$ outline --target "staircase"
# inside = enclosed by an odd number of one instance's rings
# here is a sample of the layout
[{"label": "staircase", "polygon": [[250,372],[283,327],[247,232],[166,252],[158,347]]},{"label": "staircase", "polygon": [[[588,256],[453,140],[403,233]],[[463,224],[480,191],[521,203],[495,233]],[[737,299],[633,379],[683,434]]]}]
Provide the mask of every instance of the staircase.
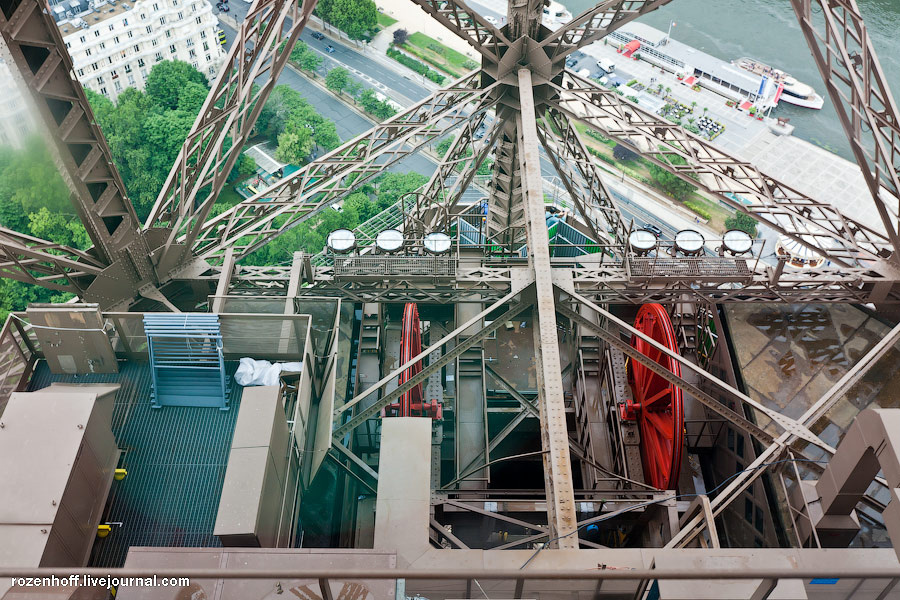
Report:
[{"label": "staircase", "polygon": [[180,313],[176,314],[144,314],[144,327],[148,340],[152,379],[152,406],[159,409],[163,406],[214,407],[228,411],[228,392],[222,348],[222,340],[218,315],[202,313]]}]

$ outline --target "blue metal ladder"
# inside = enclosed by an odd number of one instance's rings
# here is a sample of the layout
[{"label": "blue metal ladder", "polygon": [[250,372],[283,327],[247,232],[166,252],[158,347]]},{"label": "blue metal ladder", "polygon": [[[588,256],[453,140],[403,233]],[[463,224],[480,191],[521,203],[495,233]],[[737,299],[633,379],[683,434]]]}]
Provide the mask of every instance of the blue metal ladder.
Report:
[{"label": "blue metal ladder", "polygon": [[164,406],[217,407],[221,410],[228,410],[228,392],[223,353],[223,346],[218,315],[203,313],[180,313],[176,314],[144,314],[144,327],[148,340],[152,378],[152,407],[157,408]]}]

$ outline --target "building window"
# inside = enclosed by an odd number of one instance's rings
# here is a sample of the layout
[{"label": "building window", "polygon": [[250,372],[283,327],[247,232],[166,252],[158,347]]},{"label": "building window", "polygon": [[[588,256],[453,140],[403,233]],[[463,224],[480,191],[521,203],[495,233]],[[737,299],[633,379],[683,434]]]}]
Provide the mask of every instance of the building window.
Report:
[{"label": "building window", "polygon": [[135,45],[134,46],[134,52],[137,53],[140,51],[140,46],[141,45],[137,44]]},{"label": "building window", "polygon": [[101,85],[105,83],[104,80],[105,79],[101,76],[100,75],[97,79],[98,86],[99,85]]},{"label": "building window", "polygon": [[108,64],[112,64],[113,62],[112,57],[108,57],[107,62],[108,60]]},{"label": "building window", "polygon": [[119,38],[118,36],[114,36],[114,43],[117,44],[120,42]]},{"label": "building window", "polygon": [[172,54],[176,53],[176,48],[174,44],[172,44],[169,49]]},{"label": "building window", "polygon": [[203,44],[203,49],[204,51],[208,51],[209,49],[208,44],[209,43],[204,41]]},{"label": "building window", "polygon": [[146,80],[148,74],[146,69],[142,69],[140,73],[141,73],[141,77],[145,80]]},{"label": "building window", "polygon": [[199,68],[197,61],[194,61],[191,63],[194,68],[197,69]]},{"label": "building window", "polygon": [[209,63],[211,59],[209,54],[208,53],[205,57],[206,62]]},{"label": "building window", "polygon": [[158,45],[158,41],[157,39],[153,39],[152,41],[151,39],[151,45],[154,47]]},{"label": "building window", "polygon": [[115,89],[116,91],[120,91],[122,90],[122,86],[120,81],[116,81],[114,84]]},{"label": "building window", "polygon": [[126,73],[130,73],[132,72],[132,68],[130,65],[126,64],[124,68],[124,72]]},{"label": "building window", "polygon": [[146,18],[146,13],[141,13],[140,18],[143,20],[147,19]]},{"label": "building window", "polygon": [[100,35],[100,34],[99,30],[95,30],[94,33],[95,37],[99,37]]},{"label": "building window", "polygon": [[105,49],[105,42],[100,42],[99,47],[101,50],[104,49]]},{"label": "building window", "polygon": [[154,11],[155,11],[159,10],[158,3],[154,3],[153,6]]},{"label": "building window", "polygon": [[86,39],[85,36],[80,36],[79,40],[80,40],[81,43],[85,43]]},{"label": "building window", "polygon": [[136,85],[135,84],[134,74],[129,74],[127,77],[129,85],[132,86]]},{"label": "building window", "polygon": [[92,54],[92,50],[89,48],[85,50],[86,56],[91,56]]},{"label": "building window", "polygon": [[145,62],[143,58],[139,58],[141,59],[138,59],[137,63],[139,67],[143,67],[145,66]]},{"label": "building window", "polygon": [[202,39],[206,39],[206,32],[205,30],[200,32],[200,38]]},{"label": "building window", "polygon": [[193,47],[194,43],[192,39],[190,38],[189,37],[186,41],[186,46],[189,48]]},{"label": "building window", "polygon": [[107,95],[107,91],[105,87],[101,87],[100,89],[100,93],[105,96]]},{"label": "building window", "polygon": [[69,49],[71,48],[71,43],[67,42],[66,43],[66,48]]},{"label": "building window", "polygon": [[209,66],[209,73],[212,75],[216,74],[215,73],[215,68],[211,66],[210,68]]},{"label": "building window", "polygon": [[163,60],[163,56],[161,52],[157,52],[155,56],[156,61],[159,62]]},{"label": "building window", "polygon": [[171,30],[166,30],[166,36],[167,38],[171,38]]},{"label": "building window", "polygon": [[165,25],[166,21],[166,20],[165,16],[161,17],[160,17],[159,21],[161,25]]},{"label": "building window", "polygon": [[189,51],[189,58],[196,58],[196,51],[192,49],[190,50]]},{"label": "building window", "polygon": [[128,25],[128,21],[127,18],[124,18],[123,21],[123,25],[126,26]]},{"label": "building window", "polygon": [[98,70],[98,66],[97,63],[92,63],[92,67],[94,71],[96,71]]},{"label": "building window", "polygon": [[183,20],[183,12],[179,11],[177,14],[178,21],[179,20]]},{"label": "building window", "polygon": [[198,16],[196,19],[195,18],[197,24],[201,24],[202,22],[202,18]]},{"label": "building window", "polygon": [[114,24],[110,23],[108,26],[109,31],[113,31],[114,29]]},{"label": "building window", "polygon": [[146,26],[146,33],[148,34],[152,33],[152,29],[151,26]]},{"label": "building window", "polygon": [[84,75],[84,70],[82,69],[78,69],[78,75],[79,77],[83,77]]}]

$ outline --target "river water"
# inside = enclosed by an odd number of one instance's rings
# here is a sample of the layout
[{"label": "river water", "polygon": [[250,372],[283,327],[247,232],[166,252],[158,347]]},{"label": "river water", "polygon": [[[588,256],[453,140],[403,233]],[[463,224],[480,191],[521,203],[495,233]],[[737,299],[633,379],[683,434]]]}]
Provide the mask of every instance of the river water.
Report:
[{"label": "river water", "polygon": [[[642,18],[643,22],[664,31],[675,21],[671,37],[724,60],[732,60],[744,56],[752,57],[783,70],[814,87],[826,99],[825,108],[817,111],[781,104],[773,115],[788,117],[796,127],[794,135],[826,148],[852,160],[849,146],[788,0],[674,0],[669,4]],[[896,99],[900,94],[900,0],[857,0],[882,66]],[[595,4],[595,0],[560,0],[575,16]]]}]

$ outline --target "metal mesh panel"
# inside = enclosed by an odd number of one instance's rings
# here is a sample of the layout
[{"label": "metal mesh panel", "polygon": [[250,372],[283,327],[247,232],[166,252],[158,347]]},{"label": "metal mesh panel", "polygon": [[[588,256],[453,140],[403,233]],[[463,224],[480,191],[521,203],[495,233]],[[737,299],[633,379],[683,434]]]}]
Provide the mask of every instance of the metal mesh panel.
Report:
[{"label": "metal mesh panel", "polygon": [[408,256],[361,256],[339,257],[334,258],[334,277],[381,277],[385,276],[408,277],[437,277],[452,278],[456,275],[457,259],[448,257]]},{"label": "metal mesh panel", "polygon": [[724,258],[702,257],[695,258],[681,257],[676,258],[664,257],[647,258],[631,257],[628,261],[632,277],[689,278],[720,278],[730,280],[742,280],[749,279],[752,275],[746,260],[738,258]]}]

